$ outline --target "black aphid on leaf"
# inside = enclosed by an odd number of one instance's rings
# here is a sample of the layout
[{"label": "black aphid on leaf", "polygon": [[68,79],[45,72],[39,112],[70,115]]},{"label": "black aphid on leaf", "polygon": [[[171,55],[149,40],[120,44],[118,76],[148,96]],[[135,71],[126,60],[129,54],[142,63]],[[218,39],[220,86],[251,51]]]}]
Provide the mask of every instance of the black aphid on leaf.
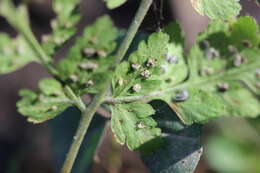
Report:
[{"label": "black aphid on leaf", "polygon": [[256,73],[256,78],[259,79],[260,79],[260,68],[258,70],[257,68],[255,75]]},{"label": "black aphid on leaf", "polygon": [[205,40],[204,40],[202,41],[201,41],[199,45],[200,47],[200,49],[205,50],[209,48],[210,46],[210,45],[209,41]]},{"label": "black aphid on leaf", "polygon": [[139,64],[133,64],[131,65],[132,69],[136,71],[140,69],[141,65]]},{"label": "black aphid on leaf", "polygon": [[141,85],[139,84],[135,84],[132,88],[134,92],[139,92],[141,89]]},{"label": "black aphid on leaf", "polygon": [[243,64],[246,63],[247,59],[239,54],[236,54],[234,59],[233,64],[235,67],[238,67]]},{"label": "black aphid on leaf", "polygon": [[172,98],[174,102],[175,101],[179,101],[178,102],[187,100],[189,97],[189,93],[187,89],[181,89],[183,90],[178,90],[174,93]]},{"label": "black aphid on leaf", "polygon": [[97,44],[98,40],[97,41],[97,37],[94,36],[88,41],[93,44]]},{"label": "black aphid on leaf", "polygon": [[97,53],[98,56],[103,58],[107,56],[107,52],[103,50],[98,50]]},{"label": "black aphid on leaf", "polygon": [[213,59],[219,57],[220,57],[220,55],[219,51],[218,51],[214,48],[212,47],[205,50],[205,55],[207,59]]},{"label": "black aphid on leaf", "polygon": [[85,62],[87,63],[83,63],[79,64],[79,67],[84,70],[96,70],[94,69],[98,68],[98,64],[91,62]]},{"label": "black aphid on leaf", "polygon": [[86,87],[90,87],[94,85],[94,84],[93,80],[90,80],[86,82]]},{"label": "black aphid on leaf", "polygon": [[219,91],[224,92],[228,90],[229,88],[229,84],[227,83],[219,83],[217,86]]},{"label": "black aphid on leaf", "polygon": [[210,67],[202,67],[202,69],[200,71],[200,75],[205,76],[210,75],[214,73],[214,69]]},{"label": "black aphid on leaf", "polygon": [[119,78],[118,81],[118,85],[121,86],[124,84],[124,79],[123,78]]},{"label": "black aphid on leaf", "polygon": [[244,40],[241,42],[243,46],[248,48],[252,47],[252,43],[248,40]]},{"label": "black aphid on leaf", "polygon": [[147,70],[145,70],[141,72],[141,76],[145,78],[149,78],[151,75],[150,71],[146,69]]},{"label": "black aphid on leaf", "polygon": [[146,127],[144,123],[143,122],[139,122],[137,124],[136,122],[136,127],[137,131],[138,129],[142,129]]},{"label": "black aphid on leaf", "polygon": [[86,57],[91,57],[95,55],[96,51],[94,48],[84,48],[83,51],[84,55],[88,56]]},{"label": "black aphid on leaf", "polygon": [[74,75],[72,75],[69,77],[71,81],[76,82],[79,80],[78,76],[73,74]]},{"label": "black aphid on leaf", "polygon": [[59,108],[57,106],[53,105],[51,108],[52,111],[55,111]]},{"label": "black aphid on leaf", "polygon": [[158,60],[150,58],[149,58],[146,63],[146,66],[149,67],[154,67],[156,65],[156,61]]},{"label": "black aphid on leaf", "polygon": [[170,53],[167,53],[166,55],[166,59],[168,63],[173,64],[178,64],[179,60],[179,58]]},{"label": "black aphid on leaf", "polygon": [[238,54],[238,51],[236,47],[232,45],[229,45],[228,48],[229,54],[230,56],[234,56],[234,55]]}]

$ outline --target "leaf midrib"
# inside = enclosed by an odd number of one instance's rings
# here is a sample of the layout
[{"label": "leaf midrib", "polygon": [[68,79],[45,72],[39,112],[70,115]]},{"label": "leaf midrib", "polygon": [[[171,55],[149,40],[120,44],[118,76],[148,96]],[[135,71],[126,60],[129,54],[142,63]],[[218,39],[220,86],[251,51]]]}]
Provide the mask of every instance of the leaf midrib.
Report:
[{"label": "leaf midrib", "polygon": [[105,102],[111,103],[119,103],[132,102],[140,100],[149,100],[155,97],[162,96],[170,94],[168,93],[183,88],[188,88],[197,86],[201,86],[207,84],[207,85],[217,83],[221,81],[230,80],[238,80],[237,77],[242,74],[250,72],[260,67],[260,61],[256,62],[254,62],[250,64],[247,64],[242,67],[234,69],[229,70],[225,72],[212,76],[204,78],[198,78],[195,80],[191,80],[187,79],[186,81],[175,86],[169,87],[166,89],[160,89],[156,91],[150,93],[146,95],[130,96],[125,97],[109,98],[106,99]]}]

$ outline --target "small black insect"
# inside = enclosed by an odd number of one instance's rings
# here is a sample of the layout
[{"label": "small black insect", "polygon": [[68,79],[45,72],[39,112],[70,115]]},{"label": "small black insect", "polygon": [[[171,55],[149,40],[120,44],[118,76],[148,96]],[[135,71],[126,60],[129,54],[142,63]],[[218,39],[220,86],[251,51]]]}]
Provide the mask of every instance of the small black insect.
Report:
[{"label": "small black insect", "polygon": [[172,98],[174,102],[175,101],[181,102],[187,100],[189,97],[189,93],[187,89],[183,89],[181,90],[177,90],[174,94]]},{"label": "small black insect", "polygon": [[201,41],[199,45],[202,50],[205,50],[209,48],[210,46],[209,41],[205,40],[204,40],[202,41]]},{"label": "small black insect", "polygon": [[205,55],[207,59],[213,59],[219,57],[220,57],[220,55],[219,51],[218,51],[214,48],[211,47],[211,48],[206,49],[205,51]]},{"label": "small black insect", "polygon": [[219,91],[224,92],[228,90],[229,88],[229,84],[227,83],[219,83],[217,86]]},{"label": "small black insect", "polygon": [[179,60],[179,58],[170,53],[167,53],[166,55],[166,59],[168,63],[173,64],[178,64]]}]

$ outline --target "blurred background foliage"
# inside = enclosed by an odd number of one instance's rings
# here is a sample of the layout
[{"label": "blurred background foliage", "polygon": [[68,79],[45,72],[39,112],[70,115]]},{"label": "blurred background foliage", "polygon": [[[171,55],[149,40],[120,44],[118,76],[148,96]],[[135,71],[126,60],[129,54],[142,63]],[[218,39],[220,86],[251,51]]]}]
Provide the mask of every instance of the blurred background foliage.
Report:
[{"label": "blurred background foliage", "polygon": [[238,118],[232,119],[226,118],[222,118],[211,123],[211,127],[207,127],[213,131],[207,137],[205,153],[205,156],[209,164],[212,168],[218,172],[223,173],[244,173],[249,172],[256,173],[260,172],[260,164],[259,166],[260,158],[260,120],[259,118],[251,120],[242,119]]},{"label": "blurred background foliage", "polygon": [[[15,104],[18,98],[17,91],[21,88],[26,88],[35,89],[40,78],[48,76],[46,71],[36,64],[31,64],[17,72],[0,76],[0,173],[55,173],[60,168],[71,141],[79,119],[79,112],[71,108],[55,119],[40,125],[33,125],[26,122],[25,118],[19,115],[16,111]],[[260,173],[260,118],[250,120],[235,118],[221,118],[210,123],[204,127],[203,131],[204,135],[203,140],[203,144],[205,145],[204,154],[195,173]],[[102,108],[97,112],[102,116],[97,116],[91,125],[91,129],[88,133],[80,152],[80,154],[73,172],[82,173],[90,172],[97,173],[149,173],[148,170],[141,161],[138,153],[128,151],[125,147],[119,146],[113,139],[110,131],[105,128],[110,124],[105,124],[105,118],[110,115]],[[197,33],[203,30],[207,25],[208,19],[200,16],[195,12],[191,6],[190,1],[186,0],[171,0],[163,2],[163,10],[161,10],[161,1],[156,1],[140,29],[145,32],[152,32],[156,31],[172,20],[179,20],[184,30],[186,37],[186,46],[188,50],[194,40]],[[118,27],[123,28],[128,27],[138,5],[139,0],[130,0],[124,5],[112,11],[108,11],[101,0],[83,0],[82,4],[80,8],[83,17],[78,26],[78,34],[82,32],[83,27],[93,22],[95,18],[107,12],[113,19]],[[50,32],[50,20],[54,17],[54,13],[51,9],[51,0],[23,0],[29,4],[30,16],[33,30],[39,39],[43,35]],[[254,16],[260,23],[260,7],[256,6],[252,1],[244,0],[240,0],[243,7],[241,15],[249,15]],[[3,18],[0,18],[0,31],[8,33],[15,37],[15,32],[7,23]],[[60,58],[65,54],[67,49],[70,44],[69,43],[55,55],[56,60]],[[16,4],[21,2],[19,0],[15,0]]]}]

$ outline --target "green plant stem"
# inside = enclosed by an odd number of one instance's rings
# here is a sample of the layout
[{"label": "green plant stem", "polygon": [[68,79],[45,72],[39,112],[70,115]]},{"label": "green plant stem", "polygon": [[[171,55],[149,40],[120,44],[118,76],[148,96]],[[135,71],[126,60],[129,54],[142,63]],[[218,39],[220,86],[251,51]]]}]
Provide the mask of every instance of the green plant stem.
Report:
[{"label": "green plant stem", "polygon": [[[96,110],[102,102],[102,98],[104,98],[106,94],[106,92],[100,92],[100,93],[96,95],[91,103],[82,114],[82,115],[77,131],[67,156],[61,171],[61,173],[70,173],[72,169],[74,163],[80,147],[81,145],[88,128]],[[105,90],[104,90],[102,91],[107,91]]]},{"label": "green plant stem", "polygon": [[[82,152],[85,153],[83,157],[80,161],[79,163],[79,167],[77,170],[78,172],[76,173],[86,173],[87,170],[86,170],[90,165],[92,163],[92,159],[96,157],[97,156],[98,158],[98,151],[100,148],[107,134],[107,131],[110,127],[110,122],[108,121],[106,121],[104,127],[100,128],[97,133],[96,131],[94,136],[87,140],[91,141],[90,145],[85,149],[86,150]],[[92,157],[93,156],[95,157]]]},{"label": "green plant stem", "polygon": [[75,94],[71,88],[67,85],[64,87],[64,91],[67,97],[71,100],[72,100],[74,105],[76,105],[81,112],[84,112],[86,109],[86,107],[81,98]]},{"label": "green plant stem", "polygon": [[[80,147],[88,128],[91,121],[97,109],[103,101],[105,98],[110,88],[111,81],[113,75],[109,75],[104,82],[103,86],[100,91],[99,94],[96,95],[91,103],[87,108],[82,114],[82,117],[73,142],[70,148],[67,156],[62,168],[61,173],[70,173],[72,169],[74,163]],[[136,34],[138,29],[142,22],[152,3],[152,0],[142,0],[134,19],[130,26],[130,27],[125,37],[116,54],[116,56],[115,63],[111,66],[110,70],[111,74],[113,74],[117,65],[119,64],[124,57],[129,47],[132,42],[134,37]]]},{"label": "green plant stem", "polygon": [[[17,31],[19,33],[24,37],[28,44],[34,51],[37,57],[39,62],[46,68],[49,73],[56,77],[58,74],[57,70],[53,67],[51,63],[52,58],[48,56],[42,48],[40,44],[35,37],[30,27],[29,19],[26,6],[22,5],[18,6],[20,7],[15,7],[15,6],[12,1],[6,0],[2,0],[1,3],[1,7],[0,12],[7,20]],[[17,21],[20,20],[22,21]]]},{"label": "green plant stem", "polygon": [[53,66],[51,62],[52,58],[48,56],[42,48],[41,46],[31,31],[26,31],[28,32],[21,32],[27,41],[28,43],[36,53],[39,60],[42,65],[46,68],[49,73],[55,77],[59,76],[58,75],[58,72]]},{"label": "green plant stem", "polygon": [[185,88],[194,87],[198,86],[199,87],[215,84],[227,80],[240,80],[239,77],[241,77],[241,74],[246,73],[248,73],[255,70],[256,69],[260,66],[260,62],[256,63],[253,63],[249,65],[239,68],[241,69],[236,69],[232,70],[212,76],[204,78],[197,78],[194,80],[188,80],[182,83],[172,86],[167,87],[169,88],[164,89],[160,89],[158,90],[145,95],[130,96],[113,98],[114,97],[109,97],[104,100],[104,103],[109,103],[107,104],[116,103],[124,103],[138,101],[145,101],[150,100],[155,97],[164,96],[173,94],[174,91]]},{"label": "green plant stem", "polygon": [[151,5],[153,0],[142,0],[142,1],[139,7],[135,17],[131,24],[125,37],[117,52],[116,57],[115,63],[113,67],[114,67],[120,63],[127,51],[129,47],[132,42],[135,35],[136,35],[137,31],[143,20]]}]

